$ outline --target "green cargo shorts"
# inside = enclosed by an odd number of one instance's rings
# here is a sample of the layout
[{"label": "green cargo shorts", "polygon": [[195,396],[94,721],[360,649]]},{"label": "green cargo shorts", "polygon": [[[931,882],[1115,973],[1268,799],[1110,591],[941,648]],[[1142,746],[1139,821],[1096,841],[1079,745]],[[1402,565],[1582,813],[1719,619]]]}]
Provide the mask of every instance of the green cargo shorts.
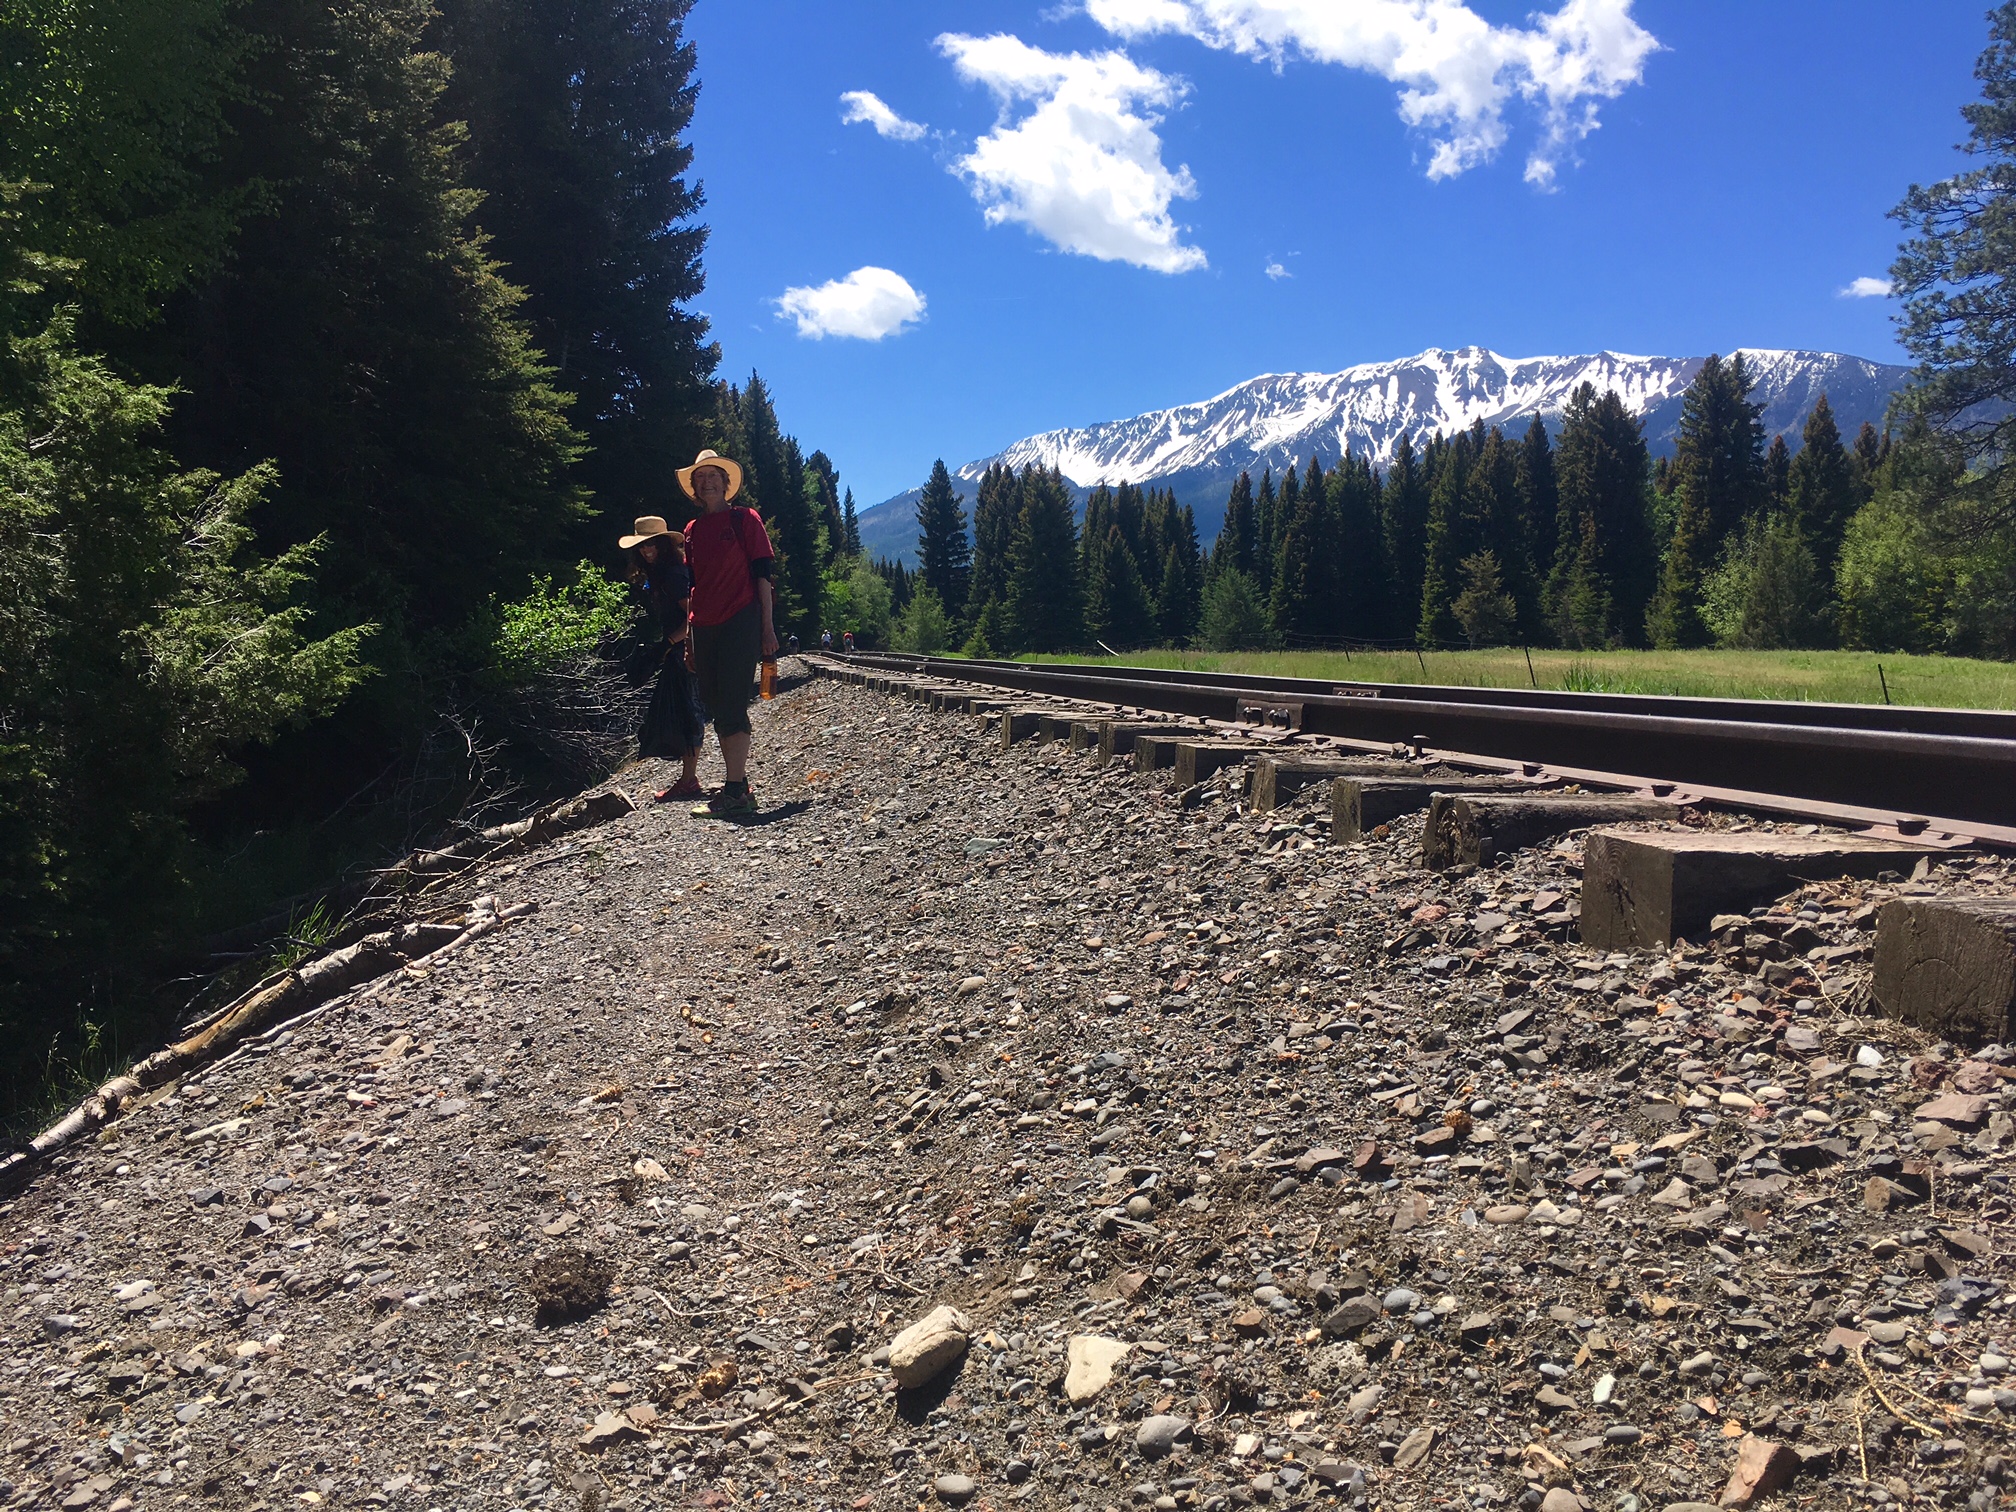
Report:
[{"label": "green cargo shorts", "polygon": [[698,693],[719,739],[752,732],[747,708],[753,696],[756,670],[760,655],[761,619],[760,605],[754,600],[718,626],[691,626]]}]

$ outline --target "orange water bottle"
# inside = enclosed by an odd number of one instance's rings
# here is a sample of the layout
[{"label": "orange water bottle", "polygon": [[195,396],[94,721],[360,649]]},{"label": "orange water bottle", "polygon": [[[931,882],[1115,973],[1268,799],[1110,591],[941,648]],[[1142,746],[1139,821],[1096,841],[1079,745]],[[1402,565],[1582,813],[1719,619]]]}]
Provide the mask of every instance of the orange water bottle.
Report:
[{"label": "orange water bottle", "polygon": [[761,663],[760,678],[760,697],[767,702],[775,698],[776,662],[774,658],[764,658]]}]

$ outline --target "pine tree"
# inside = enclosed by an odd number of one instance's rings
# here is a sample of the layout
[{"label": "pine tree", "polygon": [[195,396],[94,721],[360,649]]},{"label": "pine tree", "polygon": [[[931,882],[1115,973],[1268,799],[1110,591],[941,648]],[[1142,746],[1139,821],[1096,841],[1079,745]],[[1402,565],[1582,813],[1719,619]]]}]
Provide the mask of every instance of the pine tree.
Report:
[{"label": "pine tree", "polygon": [[1827,396],[1821,394],[1804,424],[1802,449],[1790,466],[1786,504],[1789,515],[1823,577],[1830,577],[1847,525],[1858,505],[1855,461],[1844,447]]},{"label": "pine tree", "polygon": [[966,612],[971,562],[963,497],[955,492],[950,474],[941,458],[935,463],[917,504],[919,573],[924,584],[932,590],[945,612],[958,619]]},{"label": "pine tree", "polygon": [[1593,648],[1640,643],[1656,560],[1650,521],[1648,481],[1651,469],[1641,423],[1614,390],[1599,394],[1586,382],[1572,394],[1564,412],[1555,456],[1558,500],[1553,561],[1545,592],[1546,617],[1556,639],[1567,646]]},{"label": "pine tree", "polygon": [[1648,611],[1647,629],[1655,645],[1665,648],[1704,646],[1711,636],[1700,614],[1705,578],[1729,533],[1764,505],[1762,406],[1750,402],[1751,381],[1740,353],[1728,364],[1711,354],[1685,394],[1673,466],[1677,507],[1673,534],[1667,546],[1658,590]]},{"label": "pine tree", "polygon": [[[1182,542],[1173,543],[1167,548],[1156,607],[1158,629],[1164,644],[1179,648],[1191,644],[1196,637],[1201,608],[1203,586],[1193,523],[1188,523],[1189,540],[1187,552]],[[1182,511],[1188,522],[1188,509]]]},{"label": "pine tree", "polygon": [[1060,472],[1030,465],[1020,477],[1021,506],[1010,548],[1006,605],[1018,645],[1040,652],[1067,650],[1084,645],[1083,600],[1079,578],[1077,533],[1070,491]]},{"label": "pine tree", "polygon": [[1502,586],[1514,602],[1514,619],[1504,638],[1517,634],[1525,641],[1540,640],[1543,627],[1542,586],[1523,493],[1519,485],[1521,447],[1508,441],[1502,430],[1492,426],[1485,435],[1465,485],[1464,561],[1481,550],[1490,552]]},{"label": "pine tree", "polygon": [[1259,527],[1255,553],[1255,584],[1263,599],[1271,599],[1274,570],[1282,542],[1291,520],[1299,507],[1301,487],[1297,472],[1292,464],[1286,467],[1277,492],[1271,485],[1271,474],[1263,473],[1262,487],[1256,498],[1256,518]]},{"label": "pine tree", "polygon": [[1872,422],[1864,421],[1857,434],[1852,453],[1856,504],[1858,508],[1868,503],[1876,491],[1878,474],[1887,454],[1887,440],[1878,433]]},{"label": "pine tree", "polygon": [[[991,465],[978,483],[972,520],[973,542],[968,595],[969,609],[976,614],[988,604],[1006,604],[1014,529],[1020,510],[1020,486],[1015,474],[1004,463]],[[1003,652],[1012,649],[1004,638],[994,642],[996,649]]]},{"label": "pine tree", "polygon": [[1782,434],[1773,434],[1765,456],[1764,463],[1763,508],[1770,513],[1782,512],[1789,502],[1791,487],[1791,455]]},{"label": "pine tree", "polygon": [[1252,577],[1257,538],[1254,491],[1249,474],[1241,472],[1231,486],[1223,521],[1211,558],[1212,572],[1237,571]]},{"label": "pine tree", "polygon": [[1087,636],[1120,651],[1140,646],[1155,638],[1154,611],[1118,521],[1109,523],[1102,548],[1087,558],[1085,580],[1085,623]]},{"label": "pine tree", "polygon": [[1294,489],[1292,472],[1285,477],[1281,503],[1294,509],[1283,531],[1276,555],[1267,615],[1276,639],[1290,645],[1312,643],[1328,636],[1335,605],[1328,578],[1335,556],[1325,485],[1319,465],[1312,459],[1309,480]]},{"label": "pine tree", "polygon": [[[258,195],[246,208],[230,257],[174,304],[133,350],[133,366],[183,387],[168,433],[177,455],[194,464],[232,470],[249,457],[274,459],[280,482],[258,516],[262,538],[285,543],[328,536],[317,596],[334,622],[378,621],[371,654],[379,667],[438,671],[443,651],[493,596],[517,597],[531,575],[569,560],[569,537],[588,516],[570,473],[579,451],[566,408],[518,315],[521,295],[483,250],[471,218],[477,202],[458,155],[462,131],[438,120],[447,67],[425,38],[431,9],[419,0],[356,0],[336,7],[303,0],[247,0],[232,10],[250,45],[226,114],[229,133],[210,168],[217,182]],[[385,720],[411,720],[390,677],[363,693]]]},{"label": "pine tree", "polygon": [[[2007,554],[2016,550],[2016,372],[2010,357],[2010,333],[2016,314],[2016,242],[2009,229],[2016,212],[2016,0],[2006,0],[1988,13],[1989,40],[1974,69],[1983,95],[1961,109],[1970,131],[1963,149],[1977,165],[1939,183],[1912,187],[1891,215],[1914,232],[1890,270],[1893,296],[1903,303],[1899,340],[1918,364],[1918,376],[1906,399],[1908,410],[1958,453],[1961,465],[1950,492],[1925,501],[1938,515],[1939,533],[1953,543],[1994,543]],[[2011,625],[2010,644],[2016,650],[2016,625]]]},{"label": "pine tree", "polygon": [[1110,585],[1104,565],[1113,518],[1112,491],[1103,484],[1089,494],[1079,533],[1078,575],[1083,591],[1083,616],[1087,634],[1094,639],[1106,639],[1111,628],[1112,607],[1108,601]]},{"label": "pine tree", "polygon": [[1505,590],[1495,552],[1487,548],[1466,558],[1461,564],[1462,589],[1453,602],[1451,611],[1469,645],[1474,648],[1504,644],[1515,628],[1517,607],[1514,597]]},{"label": "pine tree", "polygon": [[[736,458],[745,462],[749,497],[736,500],[760,511],[771,536],[777,559],[774,571],[775,613],[778,632],[817,636],[823,580],[816,524],[806,503],[796,443],[783,435],[767,387],[755,372],[735,400],[747,447],[747,454]],[[725,456],[736,454],[718,446]]]},{"label": "pine tree", "polygon": [[844,553],[849,556],[860,556],[862,548],[859,531],[858,516],[851,487],[845,491],[842,517],[843,521],[842,534]]},{"label": "pine tree", "polygon": [[818,525],[822,569],[831,567],[834,558],[846,553],[846,525],[840,503],[839,474],[824,452],[815,450],[805,462],[807,477],[807,505]]},{"label": "pine tree", "polygon": [[1376,639],[1384,634],[1387,596],[1390,588],[1380,517],[1381,486],[1366,457],[1348,455],[1331,474],[1329,486],[1336,538],[1334,584],[1336,603],[1332,633],[1347,641]]},{"label": "pine tree", "polygon": [[1461,433],[1440,451],[1430,487],[1418,618],[1415,629],[1416,646],[1427,650],[1453,642],[1460,632],[1450,607],[1459,585],[1460,562],[1470,554],[1471,534],[1466,527],[1465,497],[1470,465],[1471,442],[1468,433]]},{"label": "pine tree", "polygon": [[1381,522],[1388,591],[1382,634],[1390,639],[1413,636],[1422,596],[1428,504],[1427,481],[1409,434],[1403,432],[1396,442],[1393,460],[1386,475],[1381,508]]},{"label": "pine tree", "polygon": [[476,216],[509,277],[528,291],[521,313],[555,371],[555,385],[573,396],[570,418],[589,443],[577,473],[594,494],[601,521],[597,544],[610,527],[661,508],[670,470],[689,461],[701,441],[719,349],[693,304],[703,290],[701,190],[687,178],[694,154],[687,141],[698,91],[694,47],[683,31],[693,0],[439,0],[438,42],[453,61],[442,117],[467,124],[468,181],[484,195]]},{"label": "pine tree", "polygon": [[1229,568],[1221,571],[1215,569],[1204,594],[1200,623],[1200,639],[1208,649],[1226,651],[1260,649],[1272,643],[1266,609],[1251,578],[1237,569]]}]

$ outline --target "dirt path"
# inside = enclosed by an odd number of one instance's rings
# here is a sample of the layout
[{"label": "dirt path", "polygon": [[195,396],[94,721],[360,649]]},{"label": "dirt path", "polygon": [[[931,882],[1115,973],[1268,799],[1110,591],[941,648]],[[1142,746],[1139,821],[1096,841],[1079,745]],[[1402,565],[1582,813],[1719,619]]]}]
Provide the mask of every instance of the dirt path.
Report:
[{"label": "dirt path", "polygon": [[[513,1507],[1042,1505],[1197,1507],[1324,1502],[1633,1511],[1763,1488],[1821,1505],[1916,1498],[1977,1511],[2002,1503],[2009,1429],[2010,1086],[2003,1065],[1858,1018],[1872,885],[1815,886],[1721,944],[1664,957],[1592,957],[1567,937],[1579,856],[1567,845],[1470,877],[1418,871],[1419,820],[1378,845],[1326,846],[1314,807],[1249,816],[1226,784],[1188,810],[1158,784],[1050,747],[1002,751],[977,722],[816,681],[759,710],[757,780],[766,822],[733,830],[648,801],[657,766],[624,774],[636,814],[456,885],[538,911],[459,952],[367,988],[263,1051],[226,1060],[54,1161],[0,1215],[7,1288],[0,1314],[0,1503],[36,1507]],[[926,1386],[898,1390],[885,1351],[897,1332],[942,1304],[965,1314],[966,1353]],[[1064,1378],[1085,1337],[1114,1340],[1110,1383],[1075,1401]],[[2007,866],[1985,862],[1927,885],[2008,893]],[[558,1279],[534,1267],[572,1250],[592,1258]]]}]

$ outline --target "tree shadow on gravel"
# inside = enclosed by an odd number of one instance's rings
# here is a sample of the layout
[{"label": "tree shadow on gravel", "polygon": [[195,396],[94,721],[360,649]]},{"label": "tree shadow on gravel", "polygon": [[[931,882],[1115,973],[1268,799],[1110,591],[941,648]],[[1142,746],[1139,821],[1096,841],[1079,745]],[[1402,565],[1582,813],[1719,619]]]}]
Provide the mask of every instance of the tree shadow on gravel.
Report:
[{"label": "tree shadow on gravel", "polygon": [[912,1426],[922,1426],[953,1392],[970,1356],[970,1351],[926,1385],[896,1392],[895,1408],[898,1418]]}]

